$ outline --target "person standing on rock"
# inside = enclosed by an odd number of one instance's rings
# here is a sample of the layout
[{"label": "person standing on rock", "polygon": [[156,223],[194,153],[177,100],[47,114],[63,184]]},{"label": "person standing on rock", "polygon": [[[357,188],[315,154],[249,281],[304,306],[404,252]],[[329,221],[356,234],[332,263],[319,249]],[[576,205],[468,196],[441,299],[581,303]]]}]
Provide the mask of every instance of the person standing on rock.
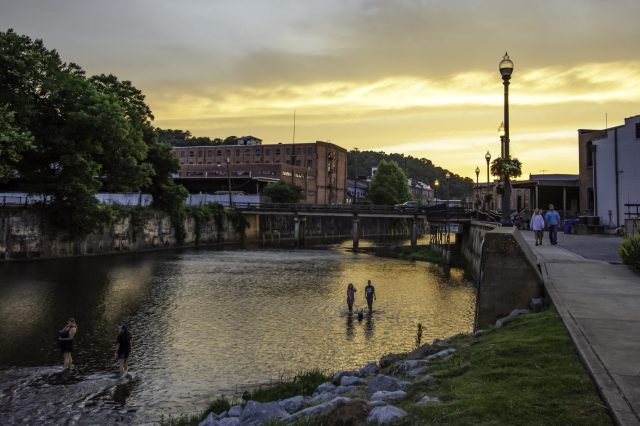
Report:
[{"label": "person standing on rock", "polygon": [[554,205],[550,203],[549,207],[549,211],[545,214],[544,218],[549,227],[549,236],[550,242],[553,246],[557,244],[557,227],[560,220],[560,216],[558,212],[554,209]]},{"label": "person standing on rock", "polygon": [[347,289],[347,299],[348,309],[349,313],[352,313],[353,306],[355,298],[355,292],[357,291],[352,283],[349,283]]},{"label": "person standing on rock", "polygon": [[542,245],[543,235],[543,231],[545,226],[545,222],[543,217],[539,209],[535,209],[532,217],[530,223],[530,229],[534,231],[535,241],[535,246]]},{"label": "person standing on rock", "polygon": [[365,295],[367,302],[369,313],[370,315],[372,312],[372,308],[373,302],[376,298],[375,289],[373,285],[371,284],[371,280],[368,280],[368,284],[365,288]]},{"label": "person standing on rock", "polygon": [[64,369],[67,370],[72,368],[72,359],[73,343],[74,337],[77,331],[77,326],[74,318],[69,318],[67,323],[65,327],[58,331],[58,339],[61,351],[63,355],[64,361]]}]

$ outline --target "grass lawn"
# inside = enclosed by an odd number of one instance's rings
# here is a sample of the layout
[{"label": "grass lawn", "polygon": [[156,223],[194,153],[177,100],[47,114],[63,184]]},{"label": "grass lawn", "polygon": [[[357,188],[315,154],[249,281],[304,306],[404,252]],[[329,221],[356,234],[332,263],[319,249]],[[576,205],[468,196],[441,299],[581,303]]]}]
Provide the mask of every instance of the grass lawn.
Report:
[{"label": "grass lawn", "polygon": [[[475,338],[471,336],[461,336],[455,341],[456,354],[450,358],[436,363],[430,373],[438,378],[435,384],[414,386],[411,390],[408,400],[398,405],[414,416],[413,424],[450,425],[613,425],[606,407],[599,397],[592,381],[579,359],[572,342],[556,312],[549,310],[539,314],[522,316],[507,324],[503,328]],[[440,397],[442,404],[418,407],[411,403],[426,395]]]}]

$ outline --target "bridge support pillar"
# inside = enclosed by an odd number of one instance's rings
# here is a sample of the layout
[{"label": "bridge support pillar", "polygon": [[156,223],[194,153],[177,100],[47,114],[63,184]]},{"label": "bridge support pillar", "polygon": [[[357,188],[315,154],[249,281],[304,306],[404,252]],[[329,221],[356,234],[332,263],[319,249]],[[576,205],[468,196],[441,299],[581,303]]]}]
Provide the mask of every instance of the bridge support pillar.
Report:
[{"label": "bridge support pillar", "polygon": [[304,226],[307,219],[303,217],[295,216],[294,219],[294,240],[296,248],[304,245]]},{"label": "bridge support pillar", "polygon": [[411,246],[413,247],[417,246],[417,218],[414,216],[411,220]]},{"label": "bridge support pillar", "polygon": [[353,226],[352,231],[353,245],[353,249],[358,249],[359,247],[359,218],[357,214],[353,214]]}]

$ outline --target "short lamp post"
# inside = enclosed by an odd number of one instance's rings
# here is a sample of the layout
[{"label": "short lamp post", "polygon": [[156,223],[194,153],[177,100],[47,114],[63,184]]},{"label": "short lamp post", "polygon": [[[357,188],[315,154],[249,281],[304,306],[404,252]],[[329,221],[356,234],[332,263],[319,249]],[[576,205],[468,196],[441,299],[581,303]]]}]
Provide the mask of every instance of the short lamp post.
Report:
[{"label": "short lamp post", "polygon": [[[510,159],[509,148],[509,113],[508,92],[509,82],[513,71],[514,65],[506,52],[499,65],[499,70],[503,81],[504,89],[504,121],[500,131],[501,135],[502,155],[504,160]],[[504,186],[502,195],[501,222],[502,226],[511,226],[512,224],[510,217],[510,200],[511,191],[508,173],[504,173],[502,177]]]},{"label": "short lamp post", "polygon": [[357,174],[358,168],[358,147],[354,148],[355,155],[354,156],[354,167],[355,165],[354,172],[354,182],[355,202],[357,205],[358,201],[358,172]]},{"label": "short lamp post", "polygon": [[[476,183],[475,194],[476,200],[479,200],[480,195],[479,194],[479,177],[480,169],[478,165],[475,170],[476,178]],[[479,204],[474,199],[474,210],[478,210]]]},{"label": "short lamp post", "polygon": [[[489,166],[491,158],[491,154],[488,150],[485,156],[487,167],[487,185],[485,193],[485,197],[489,190],[490,178],[490,168]],[[490,205],[489,205],[485,207],[487,208],[485,209],[490,210]]]},{"label": "short lamp post", "polygon": [[232,191],[231,186],[230,167],[230,157],[226,157],[226,164],[227,172],[228,186],[229,204],[229,208],[233,207],[232,206]]},{"label": "short lamp post", "polygon": [[450,190],[449,182],[450,178],[450,174],[448,171],[445,175],[447,186],[446,214],[445,225],[445,230],[446,246],[445,263],[449,265],[451,257],[450,246],[450,240],[449,217],[449,210]]},{"label": "short lamp post", "polygon": [[435,179],[434,184],[434,204],[437,203],[437,192],[439,188],[440,184],[438,179]]}]

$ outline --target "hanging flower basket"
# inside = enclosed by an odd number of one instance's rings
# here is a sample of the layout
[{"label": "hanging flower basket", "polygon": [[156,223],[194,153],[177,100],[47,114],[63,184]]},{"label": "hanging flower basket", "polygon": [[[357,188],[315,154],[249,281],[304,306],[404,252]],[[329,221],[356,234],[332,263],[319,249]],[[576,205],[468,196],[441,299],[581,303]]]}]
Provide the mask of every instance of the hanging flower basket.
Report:
[{"label": "hanging flower basket", "polygon": [[510,178],[516,178],[522,175],[522,165],[520,161],[516,158],[505,158],[499,157],[494,159],[491,165],[491,171],[492,175],[500,177],[506,176]]}]

